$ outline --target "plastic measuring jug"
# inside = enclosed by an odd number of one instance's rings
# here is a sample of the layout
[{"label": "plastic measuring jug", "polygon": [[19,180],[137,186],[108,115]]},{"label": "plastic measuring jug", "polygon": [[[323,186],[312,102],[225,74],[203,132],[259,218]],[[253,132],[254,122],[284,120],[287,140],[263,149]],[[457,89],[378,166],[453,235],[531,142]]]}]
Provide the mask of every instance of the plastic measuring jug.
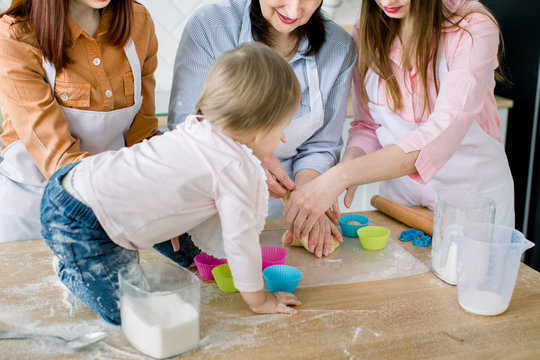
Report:
[{"label": "plastic measuring jug", "polygon": [[460,225],[465,225],[473,223],[493,223],[495,218],[496,204],[492,199],[475,190],[469,189],[439,189],[436,194],[435,208],[434,213],[434,224],[431,253],[432,257],[431,267],[434,274],[447,283],[453,285],[457,285],[457,273],[456,269],[457,265],[457,250],[455,241],[450,243],[450,247],[442,256],[442,248],[445,232],[448,227],[455,224]]},{"label": "plastic measuring jug", "polygon": [[456,225],[450,226],[446,231],[442,250],[444,259],[452,242],[457,241],[457,279],[458,301],[461,307],[468,312],[481,315],[497,315],[504,312],[508,308],[512,295],[517,277],[522,253],[535,245],[520,232],[507,226],[490,224],[470,224],[464,226]]},{"label": "plastic measuring jug", "polygon": [[122,329],[125,337],[132,347],[144,354],[157,359],[168,358],[189,352],[197,348],[199,344],[200,335],[200,323],[199,319],[200,305],[200,281],[193,273],[175,264],[161,261],[154,261],[141,264],[134,264],[120,271],[119,276],[121,294],[120,299]]}]

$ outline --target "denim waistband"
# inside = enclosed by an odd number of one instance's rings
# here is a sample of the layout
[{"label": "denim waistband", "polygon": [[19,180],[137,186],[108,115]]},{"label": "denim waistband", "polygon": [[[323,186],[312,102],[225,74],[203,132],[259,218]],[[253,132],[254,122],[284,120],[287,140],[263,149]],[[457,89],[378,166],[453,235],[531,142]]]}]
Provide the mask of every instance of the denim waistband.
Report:
[{"label": "denim waistband", "polygon": [[62,179],[72,168],[79,163],[75,163],[66,165],[56,171],[50,179],[45,188],[43,198],[48,197],[49,201],[53,204],[69,218],[75,220],[85,219],[86,224],[92,228],[101,227],[92,209],[75,198],[65,190],[62,184]]}]

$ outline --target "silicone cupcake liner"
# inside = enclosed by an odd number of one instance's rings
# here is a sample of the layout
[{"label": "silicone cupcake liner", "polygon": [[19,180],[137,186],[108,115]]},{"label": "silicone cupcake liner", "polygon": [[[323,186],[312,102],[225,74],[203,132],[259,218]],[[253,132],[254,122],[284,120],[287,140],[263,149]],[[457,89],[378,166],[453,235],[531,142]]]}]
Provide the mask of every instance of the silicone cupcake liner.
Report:
[{"label": "silicone cupcake liner", "polygon": [[212,273],[212,269],[219,265],[226,264],[228,260],[216,258],[208,254],[204,253],[201,253],[194,257],[197,268],[201,276],[206,279],[214,280],[214,277]]},{"label": "silicone cupcake liner", "polygon": [[284,264],[285,259],[287,255],[286,249],[281,247],[265,246],[261,247],[262,257],[262,268],[263,270],[270,266],[275,265],[280,265]]},{"label": "silicone cupcake liner", "polygon": [[302,272],[298,269],[294,267],[287,265],[274,265],[270,266],[263,271],[263,275],[265,279],[268,289],[272,293],[279,291],[289,292],[291,293],[295,290],[302,276]]},{"label": "silicone cupcake liner", "polygon": [[232,275],[228,264],[223,264],[216,267],[211,271],[219,288],[220,289],[225,292],[236,292],[238,291],[234,286]]},{"label": "silicone cupcake liner", "polygon": [[[348,214],[342,216],[338,221],[341,227],[342,231],[345,236],[352,237],[356,237],[358,229],[366,226],[369,224],[369,220],[366,216],[355,214]],[[360,225],[352,224],[348,224],[348,222],[353,221],[360,223]]]},{"label": "silicone cupcake liner", "polygon": [[383,249],[387,241],[390,231],[389,229],[381,226],[367,226],[362,228],[358,229],[357,234],[364,249],[369,250],[379,250]]}]

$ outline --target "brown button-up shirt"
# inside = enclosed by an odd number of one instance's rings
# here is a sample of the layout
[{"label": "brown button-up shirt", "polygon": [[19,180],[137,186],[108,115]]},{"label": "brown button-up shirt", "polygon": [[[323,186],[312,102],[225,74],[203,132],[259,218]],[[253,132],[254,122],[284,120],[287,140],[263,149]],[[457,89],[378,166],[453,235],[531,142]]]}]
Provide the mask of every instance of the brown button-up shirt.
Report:
[{"label": "brown button-up shirt", "polygon": [[[91,111],[109,111],[128,107],[134,105],[134,80],[128,60],[122,47],[114,47],[103,42],[113,14],[110,9],[105,8],[95,37],[88,35],[73,20],[69,20],[73,41],[68,50],[72,62],[56,75],[54,96],[46,79],[46,75],[42,65],[42,51],[28,21],[5,15],[0,19],[0,102],[3,118],[3,132],[0,136],[1,150],[20,139],[42,173],[48,178],[61,166],[78,161],[91,154],[80,150],[79,140],[71,135],[66,118],[60,106]],[[159,133],[155,113],[154,91],[155,87],[154,72],[157,66],[157,53],[158,45],[152,20],[145,7],[134,2],[134,22],[132,37],[141,65],[143,103],[126,136],[126,145],[130,146]]]}]

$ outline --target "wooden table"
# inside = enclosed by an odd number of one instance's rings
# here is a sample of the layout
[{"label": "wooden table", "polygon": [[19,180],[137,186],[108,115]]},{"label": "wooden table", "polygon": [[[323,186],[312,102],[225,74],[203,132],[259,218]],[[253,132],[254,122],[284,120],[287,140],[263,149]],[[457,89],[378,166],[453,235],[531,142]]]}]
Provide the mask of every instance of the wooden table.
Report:
[{"label": "wooden table", "polygon": [[[255,315],[247,307],[238,293],[226,294],[217,289],[213,282],[203,282],[201,308],[201,347],[182,359],[321,359],[488,358],[493,359],[540,358],[540,273],[522,264],[510,308],[500,316],[486,317],[468,314],[458,306],[456,287],[444,284],[429,271],[420,275],[385,280],[339,285],[299,288],[294,292],[303,302],[297,315]],[[63,290],[56,279],[51,266],[51,254],[41,240],[24,242],[0,244],[0,330],[58,333],[71,335],[103,325],[112,333],[104,341],[79,352],[70,351],[48,341],[0,340],[0,359],[144,359],[124,341],[120,328],[107,325],[78,301],[66,302],[72,309],[61,301]],[[375,211],[363,213],[371,219],[371,223],[389,227],[393,234],[399,234],[405,227],[380,213]],[[429,265],[430,249],[414,247],[409,243],[400,244],[419,260]],[[142,252],[142,259],[156,259],[162,256],[151,250],[146,250]],[[281,228],[281,222],[272,221],[267,224],[269,229]]]}]

